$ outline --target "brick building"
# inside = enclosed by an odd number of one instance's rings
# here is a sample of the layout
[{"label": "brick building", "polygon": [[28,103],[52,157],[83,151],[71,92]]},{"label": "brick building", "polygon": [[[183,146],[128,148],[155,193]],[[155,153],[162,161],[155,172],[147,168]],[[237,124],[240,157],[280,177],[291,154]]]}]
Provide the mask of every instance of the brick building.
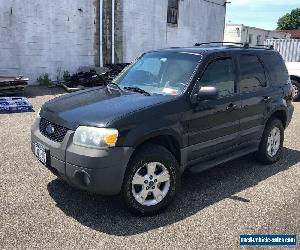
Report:
[{"label": "brick building", "polygon": [[283,32],[289,33],[291,35],[291,39],[300,39],[300,29],[295,29],[297,30],[283,30]]}]

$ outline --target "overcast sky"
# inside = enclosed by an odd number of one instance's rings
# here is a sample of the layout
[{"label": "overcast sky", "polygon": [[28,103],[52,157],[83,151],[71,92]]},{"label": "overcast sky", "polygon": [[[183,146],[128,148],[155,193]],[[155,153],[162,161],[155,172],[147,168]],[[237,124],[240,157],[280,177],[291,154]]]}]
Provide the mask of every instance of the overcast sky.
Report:
[{"label": "overcast sky", "polygon": [[276,29],[277,25],[278,18],[289,12],[295,8],[300,8],[300,0],[227,0],[232,3],[227,5],[227,10],[226,23],[230,22],[234,24],[243,24],[260,28],[271,29]]}]

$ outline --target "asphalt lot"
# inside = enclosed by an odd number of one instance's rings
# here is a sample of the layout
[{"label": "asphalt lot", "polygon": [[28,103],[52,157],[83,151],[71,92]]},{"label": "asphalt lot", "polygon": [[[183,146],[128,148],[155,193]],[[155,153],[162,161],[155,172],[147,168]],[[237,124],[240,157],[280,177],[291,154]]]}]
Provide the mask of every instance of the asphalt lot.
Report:
[{"label": "asphalt lot", "polygon": [[[283,159],[275,165],[265,166],[254,162],[251,156],[236,160],[198,175],[184,174],[183,179],[183,187],[177,198],[168,210],[158,216],[147,218],[134,217],[122,207],[117,197],[102,197],[75,190],[56,178],[35,159],[30,150],[30,127],[36,115],[35,113],[0,115],[0,249],[193,249],[239,249],[239,234],[297,234],[300,238],[300,103],[296,103],[293,120],[286,132],[284,155]],[[61,91],[49,90],[37,91],[33,88],[28,90],[27,93],[36,111],[46,101],[52,98]]]}]

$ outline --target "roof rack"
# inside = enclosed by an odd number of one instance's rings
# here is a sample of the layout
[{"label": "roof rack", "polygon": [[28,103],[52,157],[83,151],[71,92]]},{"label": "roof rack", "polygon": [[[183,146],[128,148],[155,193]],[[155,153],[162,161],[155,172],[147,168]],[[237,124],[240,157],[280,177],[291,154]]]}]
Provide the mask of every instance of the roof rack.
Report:
[{"label": "roof rack", "polygon": [[264,48],[272,50],[274,50],[274,45],[255,45],[257,46],[253,48]]},{"label": "roof rack", "polygon": [[217,44],[225,45],[230,48],[235,47],[242,47],[246,49],[252,48],[261,49],[267,49],[274,50],[274,46],[272,45],[258,45],[254,47],[250,47],[249,43],[244,43],[228,42],[207,42],[205,43],[196,43],[195,46],[200,47],[204,45]]},{"label": "roof rack", "polygon": [[199,47],[204,45],[217,44],[222,44],[223,46],[223,44],[227,45],[225,44],[232,45],[244,45],[244,43],[229,42],[208,42],[204,43],[197,43],[194,45]]}]

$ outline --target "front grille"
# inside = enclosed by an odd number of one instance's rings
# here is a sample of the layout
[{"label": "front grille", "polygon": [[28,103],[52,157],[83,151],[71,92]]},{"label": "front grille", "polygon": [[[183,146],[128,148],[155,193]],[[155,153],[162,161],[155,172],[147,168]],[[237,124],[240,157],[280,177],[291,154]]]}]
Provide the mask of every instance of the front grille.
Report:
[{"label": "front grille", "polygon": [[[59,125],[53,123],[43,118],[42,117],[39,125],[40,131],[43,135],[52,140],[58,142],[62,142],[64,139],[68,130],[68,129]],[[47,132],[47,129],[48,125],[52,125],[54,129],[54,132],[52,133]]]}]

